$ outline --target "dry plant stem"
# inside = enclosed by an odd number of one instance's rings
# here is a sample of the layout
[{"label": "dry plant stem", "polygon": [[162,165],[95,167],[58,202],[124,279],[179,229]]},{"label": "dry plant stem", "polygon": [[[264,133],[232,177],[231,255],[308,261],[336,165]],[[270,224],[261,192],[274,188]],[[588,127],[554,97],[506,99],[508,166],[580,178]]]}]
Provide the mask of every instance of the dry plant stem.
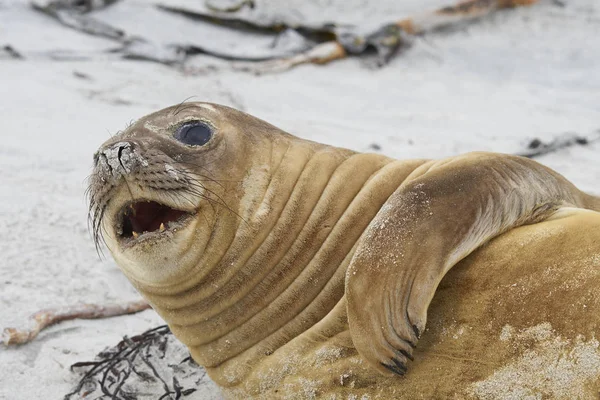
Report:
[{"label": "dry plant stem", "polygon": [[42,310],[30,316],[29,321],[30,327],[20,329],[14,328],[5,328],[2,334],[0,342],[9,345],[23,344],[32,341],[44,328],[62,321],[77,319],[93,319],[106,318],[135,313],[148,309],[150,306],[145,300],[140,300],[123,304],[98,305],[92,304],[85,304],[68,307]]}]

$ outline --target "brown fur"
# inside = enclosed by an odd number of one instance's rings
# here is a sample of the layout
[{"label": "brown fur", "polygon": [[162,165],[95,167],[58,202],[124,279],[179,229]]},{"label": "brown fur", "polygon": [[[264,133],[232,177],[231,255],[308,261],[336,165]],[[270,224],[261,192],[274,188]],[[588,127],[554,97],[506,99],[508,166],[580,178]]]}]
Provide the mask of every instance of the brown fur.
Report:
[{"label": "brown fur", "polygon": [[[560,398],[565,393],[583,398],[600,390],[600,357],[593,333],[599,324],[600,214],[583,208],[600,209],[598,200],[581,192],[560,175],[528,159],[490,153],[474,153],[439,161],[398,161],[376,154],[361,154],[296,138],[258,119],[226,107],[201,103],[174,106],[143,118],[101,147],[90,188],[94,216],[118,265],[188,347],[194,357],[231,398],[361,398],[496,398],[531,393]],[[150,199],[193,214],[191,221],[173,231],[128,244],[117,237],[119,212],[129,201]],[[215,127],[215,136],[203,147],[184,146],[171,136],[179,123],[199,119]],[[533,361],[556,364],[543,378],[527,371]],[[129,152],[124,164],[114,158],[125,142]],[[552,383],[561,376],[561,387]],[[444,277],[457,262],[460,266]]]}]

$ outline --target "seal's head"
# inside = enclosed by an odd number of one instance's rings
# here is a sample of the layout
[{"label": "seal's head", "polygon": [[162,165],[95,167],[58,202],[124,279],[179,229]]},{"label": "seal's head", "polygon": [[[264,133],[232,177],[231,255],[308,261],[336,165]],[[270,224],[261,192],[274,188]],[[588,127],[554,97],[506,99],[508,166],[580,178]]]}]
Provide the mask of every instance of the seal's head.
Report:
[{"label": "seal's head", "polygon": [[[102,145],[95,155],[95,165],[90,181],[90,219],[97,242],[104,239],[117,264],[131,282],[168,324],[175,335],[187,345],[195,361],[206,367],[212,377],[223,384],[231,385],[243,378],[256,360],[296,335],[284,330],[259,350],[246,352],[268,334],[261,311],[290,285],[282,271],[294,271],[287,274],[293,281],[294,272],[310,264],[311,255],[327,237],[332,219],[341,208],[335,200],[338,190],[330,190],[323,211],[309,219],[335,171],[353,152],[296,138],[261,120],[231,108],[205,103],[188,103],[159,111],[142,118]],[[268,323],[272,333],[287,323],[287,316]],[[225,367],[231,365],[243,365],[233,373]],[[289,248],[295,249],[294,257],[285,257]],[[348,167],[341,169],[350,176],[356,173]],[[298,289],[292,284],[289,293],[296,293]],[[267,278],[272,270],[277,279]],[[337,263],[326,263],[335,270]],[[299,290],[308,296],[314,292]],[[318,263],[314,271],[322,271]]]},{"label": "seal's head", "polygon": [[220,230],[235,232],[246,211],[240,207],[241,196],[251,195],[251,190],[236,190],[251,178],[255,186],[260,186],[262,180],[269,178],[260,172],[269,162],[267,149],[283,145],[291,136],[259,119],[227,107],[204,103],[188,103],[170,107],[144,117],[102,145],[94,156],[94,170],[90,179],[90,220],[97,243],[103,239],[122,270],[138,287],[157,288],[185,280],[191,269],[196,268],[200,257],[215,232],[217,221]]}]

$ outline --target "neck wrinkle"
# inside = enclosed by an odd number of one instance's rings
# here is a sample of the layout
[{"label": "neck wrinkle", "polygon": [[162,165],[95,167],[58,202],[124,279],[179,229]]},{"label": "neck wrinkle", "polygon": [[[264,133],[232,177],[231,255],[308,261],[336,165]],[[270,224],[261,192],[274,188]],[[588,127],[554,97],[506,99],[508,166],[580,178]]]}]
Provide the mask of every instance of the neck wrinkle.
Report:
[{"label": "neck wrinkle", "polygon": [[[411,172],[424,162],[401,163],[382,156],[337,152],[329,147],[311,156],[302,169],[302,173],[313,167],[315,175],[299,176],[294,183],[291,195],[281,207],[272,225],[261,225],[269,227],[269,234],[280,231],[278,241],[267,235],[256,243],[233,276],[209,295],[196,297],[195,301],[169,314],[166,319],[179,339],[187,345],[198,363],[212,369],[226,387],[246,375],[250,370],[239,367],[272,353],[320,321],[342,299],[346,267],[351,259],[357,242],[366,227],[389,196]],[[226,270],[228,257],[240,262],[239,255],[234,250],[248,243],[248,238],[237,235],[219,265]],[[314,191],[314,179],[323,177],[323,165],[329,165],[332,170],[318,193]],[[254,207],[255,215],[268,197],[267,193],[273,182],[272,178],[262,196],[262,203]],[[307,213],[306,220],[294,229],[299,210]],[[231,380],[220,373],[236,378]],[[277,254],[278,249],[283,249],[282,254]]]},{"label": "neck wrinkle", "polygon": [[[222,265],[224,259],[232,246],[239,237],[238,233],[243,224],[247,224],[250,218],[254,213],[253,209],[242,210],[243,199],[236,196],[227,196],[231,192],[240,191],[240,186],[244,180],[239,178],[238,180],[228,180],[225,185],[219,185],[220,192],[217,196],[221,204],[208,203],[214,214],[210,237],[203,248],[207,249],[196,259],[195,264],[186,274],[186,278],[159,291],[148,288],[140,288],[144,295],[149,298],[153,304],[159,304],[171,314],[176,310],[192,303],[188,300],[190,295],[208,287],[214,284],[214,279],[211,279],[211,275],[216,273],[215,269]],[[272,143],[268,158],[270,166],[273,161],[274,147]],[[268,185],[264,185],[264,190],[257,195],[262,198],[268,189]],[[256,203],[255,210],[260,206],[260,202],[253,201],[248,203]],[[250,168],[246,168],[243,173],[247,174]],[[226,203],[223,198],[229,199]],[[235,199],[235,204],[230,201]],[[285,150],[290,146],[286,145]]]},{"label": "neck wrinkle", "polygon": [[[168,321],[172,324],[183,327],[201,323],[205,324],[215,322],[214,329],[201,329],[208,332],[203,340],[210,341],[225,333],[219,333],[224,325],[210,317],[217,317],[222,311],[236,306],[236,302],[256,286],[264,276],[270,272],[286,254],[289,247],[294,243],[295,237],[294,232],[300,233],[314,206],[327,186],[330,176],[347,157],[345,152],[333,152],[329,149],[309,154],[305,165],[301,163],[297,179],[291,181],[290,195],[286,195],[276,188],[274,190],[280,204],[269,215],[272,221],[259,225],[266,230],[264,237],[257,239],[255,235],[240,235],[236,237],[237,242],[231,245],[228,253],[216,268],[221,270],[230,269],[229,274],[222,281],[208,280],[202,282],[210,287],[210,292],[194,292],[195,297],[188,303],[176,309],[178,315]],[[325,179],[319,192],[307,193],[307,189],[316,185],[315,176]],[[239,257],[239,248],[249,249],[243,258]],[[240,310],[241,315],[249,315],[246,310]],[[329,161],[329,166],[325,166],[325,160]],[[264,200],[274,196],[263,196]],[[296,165],[298,160],[291,160]],[[215,273],[211,277],[218,277]],[[248,245],[249,240],[252,247]],[[248,239],[253,239],[253,243]],[[331,172],[327,173],[328,168]]]},{"label": "neck wrinkle", "polygon": [[[227,325],[227,329],[234,329],[249,319],[264,307],[254,310],[246,306],[241,300],[247,295],[252,293],[265,277],[268,277],[281,262],[295,242],[295,238],[301,233],[312,214],[310,210],[315,208],[315,204],[321,200],[323,193],[327,188],[329,181],[337,169],[347,159],[335,159],[330,174],[318,166],[323,164],[314,158],[324,155],[317,153],[308,163],[315,161],[315,166],[323,176],[328,177],[322,188],[314,197],[314,201],[309,201],[308,196],[296,181],[294,187],[294,193],[277,214],[277,221],[271,228],[270,233],[247,259],[243,261],[242,271],[234,276],[211,297],[207,297],[190,309],[181,311],[191,313],[186,319],[186,326],[203,323],[203,330],[211,332],[203,340],[207,343],[214,340],[228,333],[222,330],[221,318],[232,319],[235,315],[236,325]],[[290,203],[299,203],[298,199],[303,203],[304,211],[308,211],[305,216],[300,215],[295,212],[298,206]],[[274,246],[278,248],[280,256],[275,255],[271,250]],[[291,224],[290,219],[294,221],[296,228]],[[312,183],[311,179],[303,179]],[[229,317],[223,316],[230,313]],[[278,237],[280,241],[276,243]]]},{"label": "neck wrinkle", "polygon": [[[325,302],[314,303],[306,312],[310,314],[297,328],[301,332],[324,316],[343,294],[344,271],[351,258],[352,249],[373,215],[364,214],[361,205],[371,195],[363,190],[366,182],[392,160],[376,155],[357,155],[336,163],[335,171],[319,193],[316,200],[305,207],[310,213],[308,222],[302,226],[300,235],[286,252],[282,261],[275,263],[273,267],[241,300],[229,305],[224,311],[210,319],[191,325],[173,327],[175,333],[183,333],[187,330],[203,334],[197,335],[187,344],[198,349],[200,360],[205,365],[213,366],[239,354],[287,324],[306,309],[326,286],[332,286],[327,292],[337,294],[328,296]],[[333,285],[328,284],[341,265],[345,265]],[[361,192],[361,199],[356,207],[350,207]],[[382,203],[390,192],[377,202]],[[286,225],[291,221],[285,220],[280,223]],[[378,211],[380,204],[372,212]]]}]

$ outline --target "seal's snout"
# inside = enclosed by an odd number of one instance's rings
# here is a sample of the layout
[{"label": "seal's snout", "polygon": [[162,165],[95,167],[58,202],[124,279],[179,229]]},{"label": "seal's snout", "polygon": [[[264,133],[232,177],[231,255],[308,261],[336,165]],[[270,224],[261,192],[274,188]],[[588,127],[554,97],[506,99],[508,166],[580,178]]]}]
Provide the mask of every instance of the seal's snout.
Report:
[{"label": "seal's snout", "polygon": [[[110,231],[114,239],[125,248],[144,242],[148,243],[170,238],[190,221],[195,214],[197,205],[205,188],[193,184],[191,172],[181,163],[175,160],[163,151],[156,142],[145,142],[122,136],[103,144],[94,155],[94,170],[90,178],[90,219],[92,223],[94,236],[99,240],[104,232]],[[101,226],[108,216],[109,225]],[[156,145],[148,150],[148,143]]]},{"label": "seal's snout", "polygon": [[119,141],[119,142],[108,145],[97,152],[94,156],[94,164],[99,173],[106,178],[110,177],[117,178],[126,174],[131,174],[139,165],[147,165],[147,162],[139,151],[139,147],[132,142],[128,141]]}]

